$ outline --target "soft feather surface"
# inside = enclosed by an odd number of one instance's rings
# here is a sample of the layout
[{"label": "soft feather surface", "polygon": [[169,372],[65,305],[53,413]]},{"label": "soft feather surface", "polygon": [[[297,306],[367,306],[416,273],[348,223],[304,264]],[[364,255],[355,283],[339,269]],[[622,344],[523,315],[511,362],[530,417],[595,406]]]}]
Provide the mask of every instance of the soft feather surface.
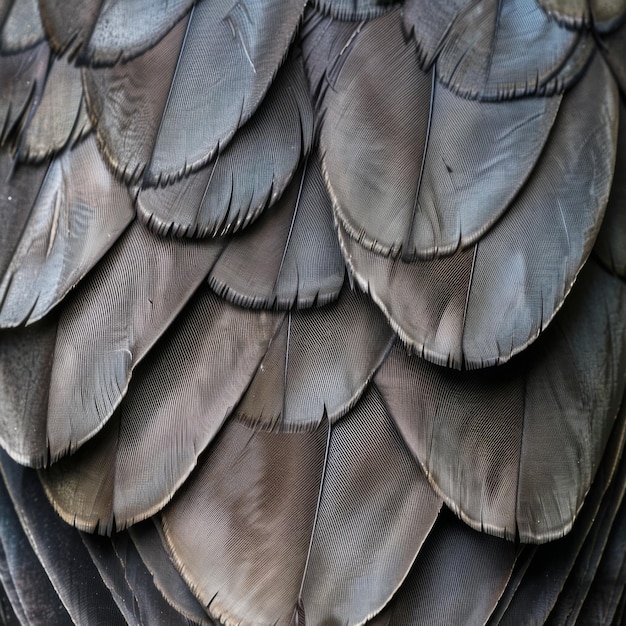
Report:
[{"label": "soft feather surface", "polygon": [[8,624],[284,624],[289,626],[429,624],[619,624],[624,615],[626,330],[624,177],[626,8],[622,0],[403,0],[288,0],[72,0],[0,0],[0,445],[0,618]]}]

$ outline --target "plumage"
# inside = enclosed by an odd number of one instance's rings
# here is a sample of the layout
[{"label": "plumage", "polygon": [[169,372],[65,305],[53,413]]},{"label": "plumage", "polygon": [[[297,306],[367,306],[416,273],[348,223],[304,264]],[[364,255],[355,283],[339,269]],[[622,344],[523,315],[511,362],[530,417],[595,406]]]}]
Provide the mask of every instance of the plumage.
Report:
[{"label": "plumage", "polygon": [[[282,318],[282,314],[271,312],[260,314],[231,306],[205,287],[199,291],[160,343],[158,352],[144,368],[140,365],[133,375],[133,384],[122,401],[122,386],[115,387],[113,398],[122,405],[107,421],[104,414],[94,414],[92,420],[101,419],[102,423],[84,425],[78,422],[83,415],[78,408],[75,416],[48,413],[48,427],[51,455],[58,454],[52,435],[60,438],[64,430],[93,439],[73,454],[61,459],[40,476],[46,491],[63,517],[88,531],[110,532],[113,526],[122,528],[156,513],[170,499],[196,465],[199,456],[219,431],[226,418],[240,399]],[[59,406],[60,399],[51,394],[50,407]],[[160,450],[159,458],[155,458],[153,450]],[[101,427],[102,433],[92,437]]]},{"label": "plumage", "polygon": [[346,285],[337,301],[319,309],[288,312],[275,333],[241,402],[233,412],[233,416],[261,428],[274,428],[297,431],[318,426],[324,416],[333,422],[346,413],[358,400],[387,354],[393,342],[392,334],[379,311],[360,293],[349,290]]},{"label": "plumage", "polygon": [[[166,187],[144,188],[139,191],[137,207],[139,218],[157,233],[200,237],[222,235],[242,230],[282,195],[301,161],[310,151],[313,128],[313,115],[300,53],[293,50],[279,71],[262,104],[226,147],[205,167]],[[252,154],[256,145],[268,146],[264,159],[253,158]]]},{"label": "plumage", "polygon": [[111,175],[97,149],[95,137],[92,135],[77,147],[68,149],[50,164],[31,207],[27,207],[28,220],[23,226],[9,265],[0,279],[0,323],[1,327],[14,326],[42,319],[87,273],[115,242],[133,218],[132,200],[127,189]]},{"label": "plumage", "polygon": [[345,267],[335,233],[330,199],[324,185],[317,155],[312,154],[292,180],[278,201],[260,217],[256,223],[245,229],[241,235],[229,242],[211,270],[208,279],[211,286],[217,293],[237,304],[250,307],[274,308],[307,307],[326,304],[337,299],[344,281]]},{"label": "plumage", "polygon": [[[220,0],[216,2],[201,2],[194,6],[180,53],[146,177],[149,183],[167,184],[205,164],[232,139],[235,132],[253,113],[264,96],[284,57],[295,33],[304,5],[304,0],[252,2],[241,1],[233,5],[232,0]],[[197,133],[197,127],[203,127],[203,133]]]},{"label": "plumage", "polygon": [[624,0],[68,0],[0,0],[0,465],[0,621],[7,624],[333,625],[620,625],[626,613],[625,527],[626,254],[624,177],[626,18]]}]

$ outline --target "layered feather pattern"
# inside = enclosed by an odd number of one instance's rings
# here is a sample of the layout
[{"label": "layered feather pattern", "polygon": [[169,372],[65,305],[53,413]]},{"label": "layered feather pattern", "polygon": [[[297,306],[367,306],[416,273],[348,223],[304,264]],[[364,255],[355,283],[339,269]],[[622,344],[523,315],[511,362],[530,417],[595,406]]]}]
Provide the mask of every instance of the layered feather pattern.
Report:
[{"label": "layered feather pattern", "polygon": [[253,625],[620,624],[625,614],[626,368],[626,154],[626,7],[622,0],[214,0],[10,0],[0,3],[0,440],[0,617],[7,624]]}]

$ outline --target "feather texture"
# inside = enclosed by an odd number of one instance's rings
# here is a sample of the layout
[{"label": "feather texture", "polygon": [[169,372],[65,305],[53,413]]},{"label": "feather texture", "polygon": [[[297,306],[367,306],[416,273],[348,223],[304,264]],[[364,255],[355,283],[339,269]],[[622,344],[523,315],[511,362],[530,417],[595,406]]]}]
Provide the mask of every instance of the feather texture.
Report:
[{"label": "feather texture", "polygon": [[107,67],[83,67],[83,81],[91,119],[95,127],[102,152],[116,173],[128,180],[133,180],[142,175],[150,158],[175,71],[179,51],[185,36],[188,19],[182,19],[159,43],[134,59]]},{"label": "feather texture", "polygon": [[155,239],[140,223],[134,222],[100,264],[77,288],[63,311],[59,324],[51,382],[47,425],[50,454],[53,459],[75,449],[103,427],[127,391],[133,370],[175,318],[203,280],[222,248],[222,243],[189,242]]},{"label": "feather texture", "polygon": [[209,273],[209,283],[218,294],[242,306],[283,308],[295,306],[299,308],[325,304],[336,299],[344,282],[345,266],[338,243],[333,223],[331,202],[324,184],[318,159],[312,154],[304,166],[295,176],[276,204],[240,235],[229,242]]},{"label": "feather texture", "polygon": [[[60,460],[42,474],[42,480],[51,499],[64,518],[89,531],[110,532],[112,527],[123,528],[160,510],[194,468],[200,454],[215,436],[247,387],[282,317],[279,313],[258,313],[236,308],[221,300],[205,286],[192,300],[160,343],[156,352],[137,369],[135,379],[118,411],[99,435],[75,453]],[[152,451],[161,450],[159,458]]]},{"label": "feather texture", "polygon": [[594,51],[593,39],[587,31],[570,31],[548,17],[535,0],[469,0],[465,2],[456,1],[442,10],[442,15],[432,16],[436,9],[426,6],[425,0],[409,0],[404,26],[412,32],[426,66],[437,56],[436,71],[438,80],[455,92],[466,97],[484,100],[499,100],[531,95],[548,95],[561,92],[575,82],[584,70]]},{"label": "feather texture", "polygon": [[362,20],[375,18],[383,14],[394,6],[401,3],[394,0],[314,0],[313,4],[317,10],[325,14],[328,14],[335,18],[343,20]]},{"label": "feather texture", "polygon": [[[155,232],[198,237],[224,235],[244,228],[282,195],[302,158],[310,149],[313,127],[313,115],[301,56],[297,50],[293,50],[281,68],[259,109],[209,165],[164,188],[143,188],[138,195],[138,216]],[[258,145],[264,146],[264,156],[261,160],[252,156]]]},{"label": "feather texture", "polygon": [[[332,427],[322,489],[300,600],[308,624],[361,624],[379,612],[400,586],[434,523],[441,505],[401,440],[377,390],[371,388],[354,408]],[[380,467],[393,468],[392,473],[381,472]]]},{"label": "feather texture", "polygon": [[44,34],[38,9],[37,0],[13,0],[2,24],[0,35],[0,51],[4,54],[10,54],[23,51],[36,45],[44,39]]},{"label": "feather texture", "polygon": [[[449,254],[476,241],[505,211],[534,168],[552,127],[560,104],[560,98],[530,98],[508,103],[482,103],[461,98],[436,83],[417,66],[413,42],[404,43],[399,13],[367,24],[354,38],[335,62],[341,66],[322,100],[323,122],[320,141],[325,171],[337,215],[345,229],[363,245],[383,254],[402,255],[404,259]],[[363,71],[372,77],[371,83],[357,80]]]},{"label": "feather texture", "polygon": [[61,520],[50,507],[35,472],[18,466],[9,459],[4,451],[0,451],[0,463],[3,479],[14,505],[15,511],[23,528],[27,529],[29,542],[45,570],[65,609],[76,624],[90,623],[93,619],[99,619],[112,626],[120,626],[126,623],[112,599],[97,570],[81,542],[78,531]]},{"label": "feather texture", "polygon": [[285,55],[293,37],[304,7],[304,0],[266,0],[262,2],[219,0],[215,2],[201,2],[194,7],[177,63],[176,70],[147,173],[148,182],[165,184],[205,164],[230,141],[237,129],[248,120],[263,98]]},{"label": "feather texture", "polygon": [[234,413],[239,419],[258,428],[295,431],[317,427],[324,416],[331,420],[336,420],[350,409],[364,391],[389,350],[393,340],[392,334],[383,317],[365,296],[350,290],[345,286],[338,301],[321,308],[288,313],[273,338],[241,402]]},{"label": "feather texture", "polygon": [[48,313],[85,275],[116,241],[133,217],[132,200],[126,188],[111,175],[97,149],[94,135],[75,148],[67,150],[50,164],[28,216],[28,222],[24,225],[10,262],[0,281],[0,326],[14,326],[38,320]]},{"label": "feather texture", "polygon": [[[623,370],[626,366],[626,328],[619,310],[626,305],[626,294],[623,283],[591,262],[546,336],[525,354],[496,371],[456,372],[428,364],[396,348],[375,378],[403,435],[433,483],[449,505],[472,527],[528,542],[552,540],[569,530],[596,473],[624,390]],[[436,389],[447,388],[446,398],[439,398]],[[563,452],[556,458],[552,452],[555,446]]]},{"label": "feather texture", "polygon": [[599,30],[605,32],[614,28],[622,22],[626,16],[626,2],[622,0],[536,0],[548,15],[570,27],[579,28],[585,26],[592,25]]},{"label": "feather texture", "polygon": [[[340,229],[340,242],[349,266],[364,289],[369,291],[402,339],[433,362],[458,367],[481,367],[505,361],[531,343],[548,324],[563,301],[592,247],[608,198],[615,155],[617,112],[617,92],[607,68],[598,56],[589,72],[563,102],[553,130],[533,175],[508,211],[476,245],[451,256],[426,262],[404,263],[369,252]],[[597,116],[593,123],[585,111],[584,102],[599,92],[607,95],[602,104],[595,100],[592,109]]]},{"label": "feather texture", "polygon": [[252,624],[289,624],[294,613],[314,522],[328,438],[327,421],[314,432],[285,434],[258,432],[238,422],[230,422],[193,478],[163,515],[165,534],[181,573],[195,594],[215,618],[227,623]]}]

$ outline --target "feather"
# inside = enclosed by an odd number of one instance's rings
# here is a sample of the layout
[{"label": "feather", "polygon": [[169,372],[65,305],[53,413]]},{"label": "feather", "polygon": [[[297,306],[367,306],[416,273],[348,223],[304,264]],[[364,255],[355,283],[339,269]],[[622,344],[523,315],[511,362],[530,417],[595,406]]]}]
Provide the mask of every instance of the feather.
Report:
[{"label": "feather", "polygon": [[620,599],[626,588],[626,564],[624,557],[626,550],[626,506],[622,500],[622,505],[613,526],[609,537],[598,569],[578,617],[579,623],[584,624],[611,624],[616,613]]},{"label": "feather", "polygon": [[585,542],[588,536],[593,535],[594,521],[608,510],[618,507],[623,493],[626,465],[622,459],[620,466],[616,468],[617,462],[623,451],[626,431],[626,413],[622,404],[619,417],[609,440],[606,453],[585,503],[571,532],[557,541],[539,546],[514,595],[506,611],[497,624],[515,626],[525,621],[530,613],[536,623],[543,624],[557,601],[567,577],[575,566],[577,557],[585,550]]},{"label": "feather", "polygon": [[40,467],[48,461],[47,444],[46,417],[48,405],[48,391],[50,383],[50,372],[53,360],[58,315],[52,314],[44,320],[29,327],[0,331],[0,411],[0,440],[4,449],[19,463]]},{"label": "feather", "polygon": [[222,249],[222,242],[183,242],[156,238],[137,222],[133,222],[97,267],[78,285],[64,309],[60,320],[52,372],[47,425],[50,454],[53,460],[79,446],[102,428],[126,393],[133,370],[177,315],[203,280]]},{"label": "feather", "polygon": [[[96,538],[96,542],[101,541],[103,545],[102,553],[107,555],[107,562],[111,555],[118,560],[118,565],[121,575],[118,579],[128,589],[133,600],[134,616],[136,623],[145,626],[162,623],[171,626],[189,626],[189,621],[169,604],[154,585],[152,577],[142,561],[133,543],[129,538],[128,533],[120,533],[110,538]],[[94,541],[94,537],[89,537],[90,541]]]},{"label": "feather", "polygon": [[605,267],[622,278],[626,278],[626,180],[622,173],[626,172],[626,105],[623,98],[620,102],[619,132],[617,142],[617,149],[615,170],[616,174],[613,181],[604,219],[593,250]]},{"label": "feather", "polygon": [[615,28],[626,18],[626,2],[622,0],[536,0],[546,13],[551,17],[571,28],[579,28],[592,25],[601,32],[606,32]]},{"label": "feather", "polygon": [[66,53],[69,58],[74,58],[87,42],[100,12],[104,0],[75,0],[71,2],[60,2],[56,0],[37,0],[42,23],[48,42],[55,52],[60,56]]},{"label": "feather", "polygon": [[256,431],[232,420],[174,502],[162,513],[165,535],[174,554],[178,568],[190,587],[216,620],[228,623],[249,624],[289,624],[295,608],[314,522],[328,437],[328,423],[323,423],[315,432],[283,434]]},{"label": "feather", "polygon": [[6,568],[0,568],[0,577],[5,588],[16,591],[11,602],[25,624],[34,625],[55,623],[61,626],[72,626],[73,622],[65,610],[32,548],[13,508],[12,503],[4,484],[0,484],[0,548]]},{"label": "feather", "polygon": [[44,92],[24,130],[21,135],[19,145],[19,157],[24,160],[41,161],[66,147],[74,144],[87,134],[91,128],[84,100],[81,75],[79,70],[64,60],[53,60],[46,79]]},{"label": "feather", "polygon": [[[298,50],[293,50],[279,71],[263,102],[251,118],[235,135],[232,140],[210,164],[165,188],[144,188],[138,193],[138,216],[156,232],[199,237],[222,235],[244,228],[282,195],[302,158],[310,149],[313,127],[313,114],[301,57]],[[260,159],[253,156],[260,145],[264,147],[264,157]]]},{"label": "feather", "polygon": [[[284,314],[267,312],[259,313],[233,307],[204,286],[180,315],[154,351],[135,372],[133,383],[116,414],[98,436],[81,447],[77,452],[54,463],[41,477],[48,495],[63,518],[86,530],[110,533],[113,525],[120,529],[156,513],[168,502],[196,465],[199,456],[215,436],[247,387]],[[88,390],[78,388],[74,393],[86,399]],[[68,442],[73,434],[70,423],[61,425],[68,429]],[[78,412],[75,421],[85,417]]]},{"label": "feather", "polygon": [[[607,69],[598,55],[590,71],[563,101],[555,126],[533,174],[508,211],[476,245],[449,257],[427,262],[403,263],[367,251],[340,229],[340,242],[349,267],[364,290],[370,292],[402,339],[434,363],[456,367],[480,367],[504,362],[530,344],[549,323],[567,294],[596,237],[608,198],[615,155],[617,111],[617,92]],[[587,113],[585,103],[592,101],[591,113]]]},{"label": "feather", "polygon": [[239,236],[231,240],[209,274],[209,283],[217,293],[237,304],[249,307],[306,307],[325,304],[336,299],[344,282],[345,266],[334,229],[331,204],[324,184],[318,159],[312,154],[303,168],[299,170],[278,201]]},{"label": "feather", "polygon": [[466,97],[484,100],[502,100],[534,94],[545,95],[562,92],[579,78],[587,66],[595,48],[591,34],[586,31],[571,31],[560,26],[546,15],[534,0],[473,0],[458,15],[447,34],[436,63],[437,78],[453,91]]},{"label": "feather", "polygon": [[48,313],[85,275],[115,242],[133,218],[132,200],[126,188],[112,176],[98,152],[94,135],[58,156],[50,165],[29,213],[29,218],[23,228],[9,264],[0,281],[0,323],[4,328],[38,320]]},{"label": "feather", "polygon": [[621,90],[622,97],[626,97],[626,24],[617,31],[606,36],[601,39],[601,50]]},{"label": "feather", "polygon": [[381,610],[402,583],[433,525],[441,506],[441,500],[437,498],[400,438],[377,390],[371,388],[354,408],[332,427],[322,489],[300,599],[308,624],[361,624]]},{"label": "feather", "polygon": [[417,557],[415,562],[406,580],[388,607],[390,623],[411,626],[432,626],[458,624],[485,624],[508,583],[518,550],[513,542],[506,542],[472,530],[455,518],[448,509],[443,508]]},{"label": "feather", "polygon": [[[561,102],[561,98],[528,98],[509,103],[482,103],[461,98],[436,83],[416,65],[412,41],[405,44],[398,13],[366,25],[339,59],[341,69],[322,100],[323,122],[320,140],[325,172],[338,218],[349,234],[363,245],[382,254],[402,255],[404,259],[449,254],[476,241],[505,211],[532,171],[547,140]],[[357,80],[363,71],[372,76],[372,83]]]},{"label": "feather", "polygon": [[351,290],[345,286],[338,301],[321,308],[288,313],[272,340],[245,395],[234,414],[239,419],[257,428],[295,431],[317,427],[325,415],[330,420],[336,420],[350,409],[362,394],[391,347],[393,336],[383,317],[365,296]]},{"label": "feather", "polygon": [[129,528],[128,532],[144,564],[154,579],[154,584],[164,596],[170,605],[192,622],[206,626],[211,626],[212,622],[202,606],[193,595],[171,561],[171,557],[164,544],[165,540],[160,527],[160,522],[153,518],[134,525]]},{"label": "feather", "polygon": [[172,182],[182,175],[199,168],[225,147],[239,127],[250,118],[264,96],[285,55],[293,37],[304,7],[304,0],[267,0],[261,3],[240,0],[233,5],[232,0],[218,0],[214,2],[199,2],[193,10],[160,126],[146,178],[149,184]]},{"label": "feather", "polygon": [[439,55],[448,37],[456,29],[456,22],[462,20],[462,16],[476,4],[476,0],[449,0],[445,1],[419,0],[405,0],[402,13],[404,30],[408,35],[413,37],[416,43],[419,62],[424,71],[429,71]]},{"label": "feather", "polygon": [[0,450],[0,465],[3,478],[23,528],[28,529],[29,540],[60,599],[75,624],[89,624],[94,616],[108,625],[119,626],[126,624],[83,545],[78,531],[61,520],[49,504],[35,473],[12,462],[4,452]]},{"label": "feather", "polygon": [[41,96],[46,79],[50,58],[50,51],[48,45],[44,42],[34,47],[12,55],[0,55],[0,143],[4,144],[11,140],[16,141],[20,129],[28,115],[32,104]]},{"label": "feather", "polygon": [[111,67],[83,67],[83,80],[90,116],[96,130],[101,151],[116,174],[127,180],[136,180],[142,175],[150,158],[176,67],[178,52],[185,36],[188,20],[183,18],[160,42],[140,56],[129,61],[118,63]]},{"label": "feather", "polygon": [[314,0],[312,4],[316,9],[324,14],[330,15],[334,18],[342,20],[351,20],[355,21],[371,19],[380,16],[395,6],[402,3],[395,0]]},{"label": "feather", "polygon": [[[442,493],[447,504],[474,528],[510,538],[518,536],[525,542],[543,542],[561,536],[570,529],[600,463],[626,382],[622,374],[626,365],[626,327],[619,308],[626,306],[626,287],[591,261],[549,332],[524,354],[498,370],[458,372],[431,365],[396,348],[375,378],[403,435],[438,492]],[[444,398],[437,390],[448,389]],[[562,452],[555,457],[555,446]]]},{"label": "feather", "polygon": [[[192,7],[195,0],[102,0],[97,18],[90,34],[89,40],[81,55],[82,63],[112,65],[120,61],[130,60],[156,45]],[[205,0],[204,4],[211,4]]]},{"label": "feather", "polygon": [[11,54],[21,52],[38,44],[44,40],[44,34],[37,3],[37,0],[13,0],[11,6],[2,23],[0,34],[0,53],[5,54]]}]

